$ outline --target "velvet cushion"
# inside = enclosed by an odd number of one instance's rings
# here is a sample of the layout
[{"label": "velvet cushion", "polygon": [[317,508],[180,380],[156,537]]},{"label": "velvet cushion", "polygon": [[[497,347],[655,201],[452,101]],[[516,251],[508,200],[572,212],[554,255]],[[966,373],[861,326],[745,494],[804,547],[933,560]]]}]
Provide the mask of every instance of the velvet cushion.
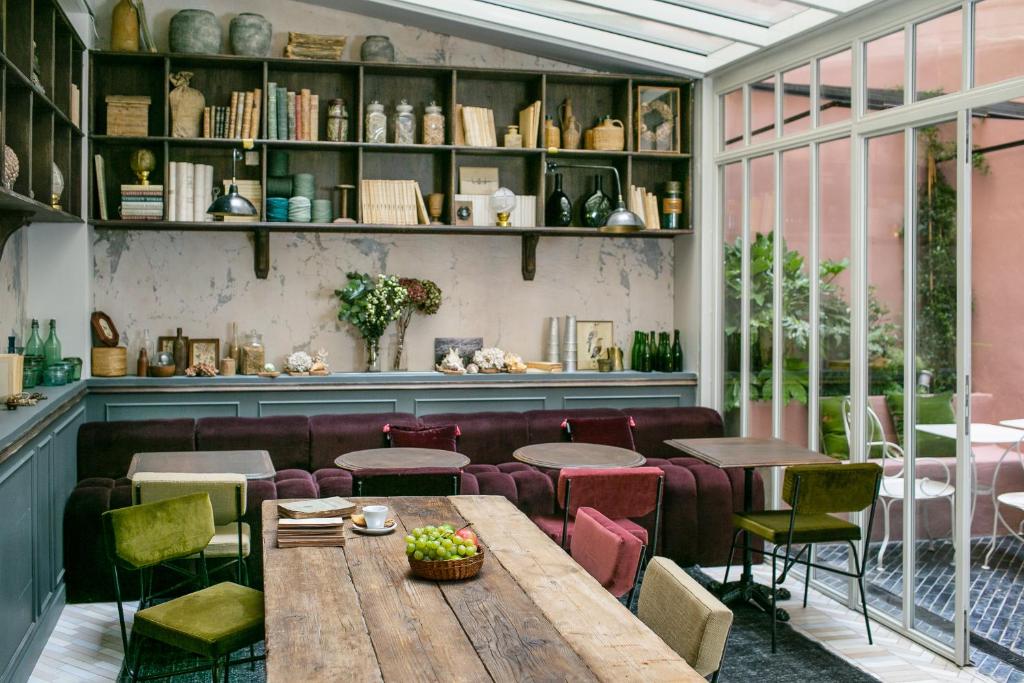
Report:
[{"label": "velvet cushion", "polygon": [[[955,422],[951,393],[930,395],[917,395],[917,415],[916,424],[950,424]],[[917,457],[956,457],[956,440],[935,435],[915,431],[916,437]],[[887,407],[893,420],[898,440],[901,446],[903,445],[904,424],[904,396],[899,393],[888,393],[885,398]]]},{"label": "velvet cushion", "polygon": [[[562,545],[563,515],[543,515],[531,517],[532,521],[550,538],[557,544]],[[628,518],[613,518],[614,522],[637,538],[642,544],[648,544],[650,540],[648,530],[643,526]],[[575,518],[569,518],[566,535],[571,543],[575,527]]]},{"label": "velvet cushion", "polygon": [[310,452],[309,419],[305,416],[271,416],[259,418],[222,417],[200,418],[196,423],[196,450],[267,450],[274,466],[278,470],[293,468],[310,470]]},{"label": "velvet cushion", "polygon": [[135,612],[133,634],[142,635],[208,658],[220,657],[263,639],[264,625],[264,613],[263,594],[259,591],[230,582],[224,582],[184,596]]},{"label": "velvet cushion", "polygon": [[641,556],[643,543],[633,535],[595,509],[583,507],[578,511],[569,553],[585,570],[616,597],[624,596],[633,586]]},{"label": "velvet cushion", "polygon": [[564,410],[560,411],[546,410],[527,411],[523,414],[528,426],[529,443],[548,443],[570,441],[563,424],[566,420],[584,417],[620,417],[625,414],[620,410],[607,408],[591,408],[587,409]]},{"label": "velvet cushion", "polygon": [[434,427],[408,427],[397,425],[387,427],[391,447],[424,448],[457,452],[457,440],[459,436],[459,426],[452,424]]},{"label": "velvet cushion", "polygon": [[195,420],[181,419],[98,422],[87,422],[79,428],[77,438],[77,472],[80,479],[98,477],[115,479],[126,475],[133,455],[139,452],[195,451]]},{"label": "velvet cushion", "polygon": [[842,411],[843,397],[834,396],[830,397],[821,397],[819,405],[821,446],[824,453],[838,459],[845,460],[849,458],[849,450]]},{"label": "velvet cushion", "polygon": [[458,495],[457,487],[461,484],[461,471],[457,468],[414,468],[406,470],[384,469],[360,469],[352,472],[352,488],[354,496],[437,496]]},{"label": "velvet cushion", "polygon": [[613,446],[630,450],[635,450],[632,427],[632,418],[628,416],[610,416],[606,417],[579,417],[569,418],[565,421],[572,442],[597,444]]},{"label": "velvet cushion", "polygon": [[857,464],[836,464],[791,466],[786,469],[783,484],[782,498],[788,505],[796,505],[798,513],[846,513],[859,512],[870,506],[875,498],[882,473],[881,467],[874,463]]},{"label": "velvet cushion", "polygon": [[215,533],[213,510],[207,493],[194,493],[180,497],[108,511],[103,514],[109,551],[125,565],[137,569],[152,566],[167,560],[186,557],[204,550]]},{"label": "velvet cushion", "polygon": [[714,409],[698,407],[686,407],[684,408],[630,408],[628,412],[635,424],[633,435],[636,450],[649,458],[655,457],[668,458],[677,457],[680,452],[664,442],[674,438],[712,438],[724,436],[724,431],[721,417]]},{"label": "velvet cushion", "polygon": [[575,515],[578,508],[584,506],[597,508],[606,515],[613,518],[642,517],[655,510],[657,504],[658,484],[663,475],[662,470],[656,467],[639,467],[633,468],[585,469],[561,469],[558,482],[558,504],[564,508],[566,504],[566,491],[568,487],[568,503],[570,514]]}]

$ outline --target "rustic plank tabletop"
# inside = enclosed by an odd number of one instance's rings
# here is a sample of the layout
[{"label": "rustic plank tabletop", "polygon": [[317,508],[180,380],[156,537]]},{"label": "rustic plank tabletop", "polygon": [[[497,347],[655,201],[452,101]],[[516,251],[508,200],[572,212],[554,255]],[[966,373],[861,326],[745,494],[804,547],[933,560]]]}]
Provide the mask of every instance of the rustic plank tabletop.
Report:
[{"label": "rustic plank tabletop", "polygon": [[[268,681],[407,681],[416,680],[495,681],[703,681],[692,668],[615,599],[505,498],[494,496],[455,496],[451,497],[354,498],[356,504],[387,504],[399,527],[393,535],[374,537],[358,536],[347,527],[345,548],[276,548],[276,500],[263,504],[263,531]],[[446,522],[460,527],[471,522],[485,549],[485,562],[477,578],[456,582],[433,582],[411,576],[402,540],[407,529]]]}]

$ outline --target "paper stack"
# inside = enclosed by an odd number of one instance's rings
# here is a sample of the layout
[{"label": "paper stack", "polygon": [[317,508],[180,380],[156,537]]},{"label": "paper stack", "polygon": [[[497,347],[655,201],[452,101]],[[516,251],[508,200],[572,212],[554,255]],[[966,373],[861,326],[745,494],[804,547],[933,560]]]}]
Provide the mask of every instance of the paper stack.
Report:
[{"label": "paper stack", "polygon": [[350,501],[336,496],[323,499],[308,499],[278,502],[279,519],[278,523],[277,544],[279,548],[300,547],[345,547],[343,531],[344,518],[355,510],[355,505]]},{"label": "paper stack", "polygon": [[490,108],[461,106],[461,116],[465,140],[465,144],[469,146],[488,147],[496,147],[497,143],[493,112]]},{"label": "paper stack", "polygon": [[648,192],[645,187],[641,187],[630,185],[629,207],[630,211],[634,212],[644,220],[647,229],[660,229],[660,219],[657,206],[657,198],[655,194]]},{"label": "paper stack", "polygon": [[540,123],[541,101],[536,101],[519,112],[519,122],[524,148],[536,148]]},{"label": "paper stack", "polygon": [[284,53],[285,58],[297,59],[341,60],[343,51],[347,41],[347,37],[338,35],[324,35],[288,32],[288,41]]},{"label": "paper stack", "polygon": [[370,224],[403,225],[429,224],[429,218],[420,188],[415,180],[361,180],[360,185],[360,204],[363,223]]}]

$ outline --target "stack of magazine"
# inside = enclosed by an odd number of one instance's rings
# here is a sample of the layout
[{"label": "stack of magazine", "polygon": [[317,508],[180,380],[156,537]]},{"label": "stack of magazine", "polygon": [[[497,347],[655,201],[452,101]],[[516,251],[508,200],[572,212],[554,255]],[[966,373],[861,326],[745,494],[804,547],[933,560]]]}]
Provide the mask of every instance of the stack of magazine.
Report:
[{"label": "stack of magazine", "polygon": [[337,496],[323,499],[308,499],[278,502],[279,517],[278,522],[277,544],[279,548],[304,547],[344,547],[343,525],[345,517],[351,515],[356,506],[350,501]]}]

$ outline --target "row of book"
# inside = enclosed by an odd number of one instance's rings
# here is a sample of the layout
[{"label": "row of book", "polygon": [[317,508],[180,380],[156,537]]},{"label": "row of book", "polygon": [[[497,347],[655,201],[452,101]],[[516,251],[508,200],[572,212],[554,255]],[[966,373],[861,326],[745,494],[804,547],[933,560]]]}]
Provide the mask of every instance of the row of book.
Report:
[{"label": "row of book", "polygon": [[[487,147],[497,147],[498,143],[493,110],[488,108],[468,106],[456,104],[454,124],[455,124],[454,135],[456,145]],[[522,139],[522,146],[526,148],[536,148],[540,124],[541,101],[536,101],[519,112],[519,128]]]},{"label": "row of book", "polygon": [[213,165],[171,161],[167,181],[168,188],[167,207],[167,219],[171,221],[194,222],[211,222],[214,218],[206,212],[212,201],[213,175]]},{"label": "row of book", "polygon": [[370,224],[407,225],[429,225],[429,218],[421,191],[417,182],[413,180],[362,180],[360,184],[360,205],[363,223]]},{"label": "row of book", "polygon": [[163,185],[121,184],[121,198],[120,215],[123,220],[143,221],[163,219]]},{"label": "row of book", "polygon": [[262,90],[258,88],[251,91],[232,91],[230,106],[209,106],[204,108],[203,117],[203,137],[208,138],[235,139],[254,139],[259,136],[261,119]]},{"label": "row of book", "polygon": [[268,84],[267,109],[267,139],[319,141],[319,96],[304,88],[296,92],[272,82]]}]

